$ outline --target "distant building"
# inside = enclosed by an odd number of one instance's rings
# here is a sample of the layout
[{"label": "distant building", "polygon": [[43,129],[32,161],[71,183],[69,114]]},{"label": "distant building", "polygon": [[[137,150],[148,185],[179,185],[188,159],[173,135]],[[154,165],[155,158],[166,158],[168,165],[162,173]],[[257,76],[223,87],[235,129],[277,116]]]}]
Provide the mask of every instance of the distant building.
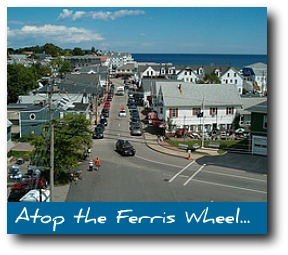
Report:
[{"label": "distant building", "polygon": [[267,95],[267,83],[268,79],[267,74],[267,64],[258,62],[260,63],[256,63],[249,65],[245,66],[242,71],[242,74],[246,83],[244,88],[249,92],[256,93],[263,95]]}]

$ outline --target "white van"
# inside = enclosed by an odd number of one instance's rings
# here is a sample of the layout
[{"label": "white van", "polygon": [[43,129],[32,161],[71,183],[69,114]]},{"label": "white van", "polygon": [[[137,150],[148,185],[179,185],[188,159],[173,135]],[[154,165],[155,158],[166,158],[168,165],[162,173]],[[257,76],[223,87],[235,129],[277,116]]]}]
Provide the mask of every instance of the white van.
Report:
[{"label": "white van", "polygon": [[117,88],[116,95],[123,96],[124,96],[124,86],[120,86]]}]

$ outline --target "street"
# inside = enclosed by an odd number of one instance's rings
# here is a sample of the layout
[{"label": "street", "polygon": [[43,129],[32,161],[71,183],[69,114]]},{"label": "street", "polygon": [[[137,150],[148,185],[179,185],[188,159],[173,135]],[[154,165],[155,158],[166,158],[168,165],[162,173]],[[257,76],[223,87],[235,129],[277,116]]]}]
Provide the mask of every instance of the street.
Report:
[{"label": "street", "polygon": [[[80,167],[83,171],[83,180],[77,182],[77,184],[72,183],[66,202],[72,202],[81,201],[90,202],[111,201],[116,202],[127,201],[132,202],[149,201],[153,202],[182,201],[196,201],[200,202],[221,201],[267,201],[267,169],[257,170],[255,166],[248,171],[239,167],[242,164],[233,161],[243,162],[244,157],[249,166],[249,157],[252,162],[262,162],[264,157],[253,158],[249,155],[228,155],[213,157],[203,157],[197,160],[188,161],[187,159],[179,158],[161,153],[150,149],[145,144],[145,140],[143,136],[135,137],[130,135],[129,128],[130,117],[127,105],[127,96],[116,96],[115,94],[111,103],[111,108],[107,126],[104,132],[104,139],[97,139],[93,140],[93,148],[90,156],[94,161],[98,156],[101,161],[101,165],[99,173],[95,171],[91,172],[87,171],[88,167],[88,161],[83,162]],[[136,155],[131,157],[124,157],[115,151],[115,144],[118,138],[128,139],[136,149]],[[118,117],[119,108],[124,106],[127,112],[127,117]],[[115,83],[116,87],[123,84]]]}]

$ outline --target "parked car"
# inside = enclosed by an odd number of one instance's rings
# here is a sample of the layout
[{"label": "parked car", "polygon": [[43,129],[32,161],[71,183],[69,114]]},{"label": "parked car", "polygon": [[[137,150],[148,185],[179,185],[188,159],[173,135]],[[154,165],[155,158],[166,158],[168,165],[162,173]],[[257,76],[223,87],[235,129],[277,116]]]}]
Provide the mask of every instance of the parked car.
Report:
[{"label": "parked car", "polygon": [[18,180],[22,178],[23,175],[21,171],[20,172],[20,167],[17,165],[13,165],[11,168],[10,173],[11,171],[10,179],[14,180]]},{"label": "parked car", "polygon": [[135,116],[139,118],[139,114],[137,110],[134,110],[130,112],[131,117]]},{"label": "parked car", "polygon": [[129,107],[130,111],[137,110],[137,106],[134,104]]},{"label": "parked car", "polygon": [[24,159],[22,158],[18,158],[16,162],[17,165],[21,165],[25,163]]},{"label": "parked car", "polygon": [[135,127],[140,127],[140,123],[138,121],[134,121],[132,122],[131,120],[130,125],[130,131],[133,127],[137,126]]},{"label": "parked car", "polygon": [[120,117],[125,117],[126,116],[126,112],[124,108],[123,110],[120,110],[118,114]]},{"label": "parked car", "polygon": [[103,109],[107,109],[110,110],[110,103],[107,101],[106,101],[103,107]]},{"label": "parked car", "polygon": [[117,152],[121,154],[123,156],[134,156],[136,154],[136,150],[135,149],[128,140],[125,140],[121,139],[117,141],[115,147]]},{"label": "parked car", "polygon": [[101,113],[101,117],[102,116],[106,118],[110,117],[109,116],[109,109],[105,108],[103,108]]},{"label": "parked car", "polygon": [[141,127],[139,126],[131,126],[131,129],[130,134],[134,136],[141,136],[142,134]]},{"label": "parked car", "polygon": [[97,124],[97,126],[95,128],[95,133],[96,131],[97,127],[98,128],[102,129],[103,133],[105,129],[105,126],[101,123]]},{"label": "parked car", "polygon": [[95,128],[95,132],[92,137],[94,139],[100,139],[104,138],[104,131],[102,127],[99,126]]},{"label": "parked car", "polygon": [[100,120],[100,124],[104,124],[102,125],[106,126],[108,125],[108,121],[107,118],[101,118]]}]

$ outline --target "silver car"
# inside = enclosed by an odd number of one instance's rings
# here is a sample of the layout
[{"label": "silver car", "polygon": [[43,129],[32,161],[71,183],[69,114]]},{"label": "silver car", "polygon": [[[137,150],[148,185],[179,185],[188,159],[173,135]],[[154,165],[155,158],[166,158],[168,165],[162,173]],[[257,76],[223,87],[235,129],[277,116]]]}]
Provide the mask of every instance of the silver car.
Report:
[{"label": "silver car", "polygon": [[131,126],[131,129],[130,134],[134,136],[141,136],[142,134],[141,127],[139,126]]}]

